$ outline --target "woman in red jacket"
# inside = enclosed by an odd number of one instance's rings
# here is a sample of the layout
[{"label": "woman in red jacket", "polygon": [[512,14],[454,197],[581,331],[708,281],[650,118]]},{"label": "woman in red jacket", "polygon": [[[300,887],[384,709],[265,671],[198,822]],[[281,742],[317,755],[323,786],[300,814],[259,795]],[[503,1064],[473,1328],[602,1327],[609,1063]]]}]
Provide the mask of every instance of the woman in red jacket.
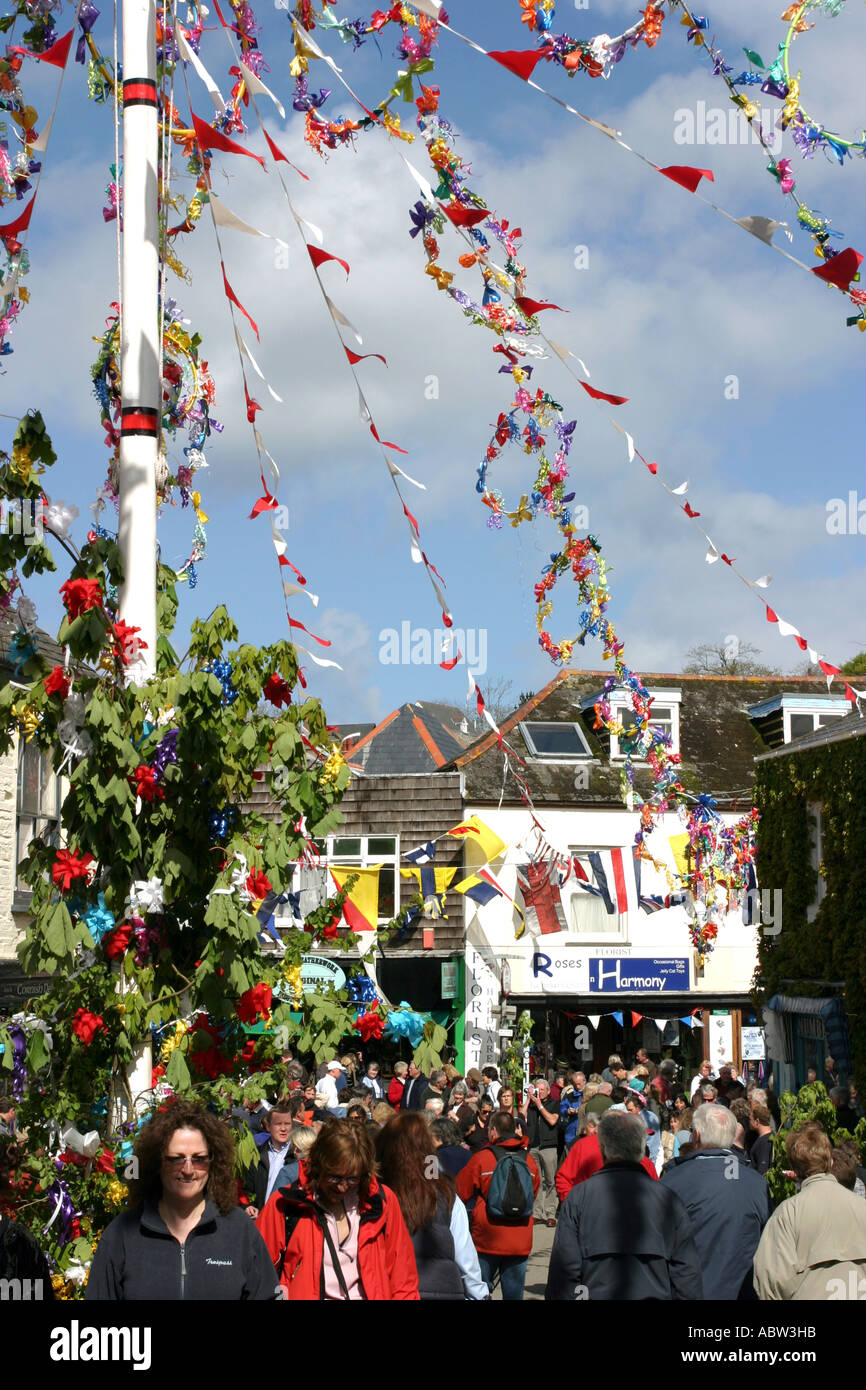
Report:
[{"label": "woman in red jacket", "polygon": [[299,1183],[275,1191],[256,1222],[269,1251],[286,1299],[291,1301],[314,1300],[419,1300],[418,1279],[413,1246],[395,1195],[376,1180],[373,1144],[366,1127],[335,1119],[325,1124],[300,1171]]}]

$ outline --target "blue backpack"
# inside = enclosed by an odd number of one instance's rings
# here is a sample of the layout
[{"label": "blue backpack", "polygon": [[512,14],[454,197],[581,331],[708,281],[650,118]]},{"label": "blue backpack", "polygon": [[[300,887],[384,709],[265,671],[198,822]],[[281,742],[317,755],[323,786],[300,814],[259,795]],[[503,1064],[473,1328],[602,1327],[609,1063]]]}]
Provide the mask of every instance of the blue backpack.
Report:
[{"label": "blue backpack", "polygon": [[516,1223],[524,1222],[532,1216],[534,1205],[534,1195],[532,1179],[527,1163],[525,1148],[503,1148],[495,1145],[496,1163],[486,1198],[487,1215],[494,1220]]}]

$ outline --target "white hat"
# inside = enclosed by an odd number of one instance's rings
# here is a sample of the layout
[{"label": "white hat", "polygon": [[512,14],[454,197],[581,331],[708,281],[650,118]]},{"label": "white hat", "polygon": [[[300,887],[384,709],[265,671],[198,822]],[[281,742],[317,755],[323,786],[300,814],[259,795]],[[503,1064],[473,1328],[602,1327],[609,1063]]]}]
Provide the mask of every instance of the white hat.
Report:
[{"label": "white hat", "polygon": [[326,1067],[326,1071],[334,1071],[332,1070],[342,1071],[342,1066],[340,1062],[336,1059],[329,1062]]}]

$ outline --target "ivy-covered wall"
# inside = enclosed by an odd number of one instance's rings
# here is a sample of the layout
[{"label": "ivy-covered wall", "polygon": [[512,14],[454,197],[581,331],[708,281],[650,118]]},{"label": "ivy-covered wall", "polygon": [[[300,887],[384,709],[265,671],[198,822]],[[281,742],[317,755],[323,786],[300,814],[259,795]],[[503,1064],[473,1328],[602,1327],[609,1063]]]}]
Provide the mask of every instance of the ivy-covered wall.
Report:
[{"label": "ivy-covered wall", "polygon": [[[861,1095],[866,1093],[866,797],[866,736],[853,736],[842,741],[757,762],[755,799],[762,816],[758,830],[758,879],[762,890],[782,890],[782,928],[776,937],[759,933],[759,962],[755,980],[755,998],[760,1003],[777,992],[806,996],[821,992],[813,985],[792,983],[818,980],[845,981],[845,1002],[851,1036],[856,1084]],[[807,921],[807,910],[817,895],[817,876],[810,862],[816,829],[809,805],[821,807],[823,845],[821,867],[827,891],[812,923]]]}]

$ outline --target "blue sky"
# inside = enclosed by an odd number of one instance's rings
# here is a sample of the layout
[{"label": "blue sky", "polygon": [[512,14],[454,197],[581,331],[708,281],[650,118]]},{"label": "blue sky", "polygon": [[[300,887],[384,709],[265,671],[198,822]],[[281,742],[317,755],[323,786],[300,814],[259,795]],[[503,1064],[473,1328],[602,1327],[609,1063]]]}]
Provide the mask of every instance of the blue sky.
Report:
[{"label": "blue sky", "polygon": [[[522,228],[528,294],[570,310],[544,319],[547,332],[586,361],[596,386],[630,398],[616,415],[672,485],[691,479],[689,497],[713,538],[752,576],[773,573],[767,601],[837,664],[866,647],[863,603],[864,537],[827,534],[827,502],[863,487],[863,358],[866,336],[845,326],[847,302],[488,60],[443,33],[433,78],[477,190],[497,214]],[[418,195],[398,152],[427,171],[425,152],[370,133],[321,164],[302,142],[302,118],[291,111],[290,28],[284,13],[260,6],[268,82],[288,107],[288,121],[268,113],[267,127],[312,180],[289,183],[298,212],[323,229],[325,247],[351,262],[351,276],[325,266],[327,291],[389,366],[367,361],[358,370],[381,434],[410,450],[404,466],[427,490],[404,487],[427,554],[445,577],[456,625],[484,634],[488,680],[537,689],[556,673],[537,645],[532,588],[556,538],[550,522],[491,532],[473,485],[494,421],[512,399],[489,333],[471,325],[425,274],[422,249],[409,238],[408,210]],[[333,721],[375,719],[405,700],[464,701],[466,672],[381,661],[384,630],[440,627],[441,617],[421,566],[412,564],[407,529],[380,454],[357,417],[355,389],[276,181],[249,161],[216,156],[215,188],[239,216],[291,242],[288,268],[276,267],[272,243],[223,233],[228,277],[262,330],[255,357],[285,404],[268,403],[257,419],[266,445],[282,469],[281,499],[289,508],[288,553],[321,602],[294,601],[293,614],[331,641],[344,672],[306,670]],[[67,73],[30,235],[30,293],[0,383],[0,411],[41,408],[60,456],[47,489],[82,510],[72,534],[81,540],[107,457],[88,375],[98,333],[116,292],[114,227],[101,218],[114,138],[110,110],[88,103],[82,68]],[[706,566],[701,538],[642,467],[628,462],[624,443],[553,356],[533,376],[578,419],[569,478],[610,563],[611,616],[635,669],[676,672],[691,644],[738,635],[783,671],[799,668],[800,651],[766,623],[761,604],[723,565]],[[196,234],[176,246],[193,279],[170,289],[204,339],[225,432],[211,442],[201,482],[210,544],[196,590],[183,592],[181,627],[226,601],[248,641],[265,642],[286,635],[283,603],[266,522],[245,520],[259,488],[227,303],[222,296],[212,228],[204,218]],[[536,79],[660,164],[689,163],[714,169],[713,199],[733,214],[791,218],[758,146],[682,146],[673,139],[683,111],[728,106],[727,95],[672,17],[655,49],[630,51],[606,82],[541,64]],[[854,6],[797,41],[805,103],[826,126],[858,133],[864,122],[859,65],[866,19]],[[846,234],[837,244],[865,249],[861,164],[834,165],[787,148],[803,199]],[[774,7],[727,0],[709,10],[710,31],[738,71],[747,45],[769,61],[785,30]],[[451,23],[490,49],[532,47],[515,0],[451,0]],[[328,34],[320,39],[368,106],[386,94],[401,63],[390,31],[355,54]],[[617,34],[638,16],[634,3],[596,0],[587,10],[559,4],[554,32]],[[188,554],[189,513],[168,511],[159,530],[164,557],[175,564]],[[494,479],[512,504],[534,477],[531,459],[511,452]],[[44,118],[56,87],[56,73],[27,65],[24,91]],[[227,93],[228,48],[216,29],[203,41],[202,59]],[[54,581],[30,586],[44,626],[55,629],[61,611]],[[356,114],[321,63],[309,85],[332,87],[328,115]],[[574,601],[560,583],[552,635],[573,632]],[[792,253],[812,264],[812,242],[795,226]],[[441,238],[443,264],[453,266],[461,248],[453,235]],[[196,110],[207,117],[209,98],[190,72]],[[108,7],[94,33],[111,50]],[[597,668],[601,652],[588,645],[577,664]],[[575,268],[577,247],[588,250],[588,268]],[[734,375],[740,394],[726,400],[725,382]],[[13,423],[0,418],[5,444]]]}]

